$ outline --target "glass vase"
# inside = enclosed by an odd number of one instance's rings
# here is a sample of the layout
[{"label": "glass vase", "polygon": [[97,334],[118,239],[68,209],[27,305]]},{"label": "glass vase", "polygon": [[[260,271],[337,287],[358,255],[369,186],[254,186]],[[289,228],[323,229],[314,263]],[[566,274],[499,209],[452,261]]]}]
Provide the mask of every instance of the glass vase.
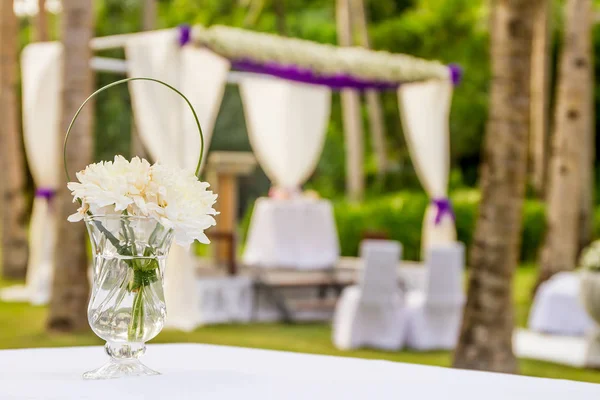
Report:
[{"label": "glass vase", "polygon": [[145,342],[155,337],[163,328],[166,316],[166,308],[163,290],[163,280],[166,258],[172,242],[173,236],[172,232],[152,218],[123,215],[91,216],[85,218],[93,252],[93,287],[88,309],[89,324],[96,335],[106,341],[105,349],[110,358],[106,364],[95,370],[87,372],[83,375],[84,379],[104,379],[131,376],[143,376],[160,374],[140,363],[139,358],[145,351]]}]

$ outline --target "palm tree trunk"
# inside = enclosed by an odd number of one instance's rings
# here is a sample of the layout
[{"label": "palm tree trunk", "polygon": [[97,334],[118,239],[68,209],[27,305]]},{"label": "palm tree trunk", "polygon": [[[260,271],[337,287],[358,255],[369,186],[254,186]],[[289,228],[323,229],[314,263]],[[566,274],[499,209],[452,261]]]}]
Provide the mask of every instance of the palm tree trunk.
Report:
[{"label": "palm tree trunk", "polygon": [[35,18],[35,22],[33,26],[34,34],[34,40],[42,42],[49,40],[49,33],[47,13],[45,6],[46,0],[38,0],[38,12]]},{"label": "palm tree trunk", "polygon": [[[385,126],[380,96],[378,92],[374,90],[367,90],[366,95],[367,109],[369,117],[369,128],[371,133],[372,143],[379,178],[383,179],[387,170],[387,151]],[[370,42],[368,33],[366,12],[363,0],[350,0],[351,9],[350,13],[353,19],[353,26],[357,29],[360,47],[370,48]]]},{"label": "palm tree trunk", "polygon": [[[591,171],[586,171],[592,158],[589,147],[591,143],[591,115],[593,82],[591,52],[592,0],[568,0],[566,4],[565,37],[560,63],[552,157],[550,165],[550,178],[547,202],[547,232],[541,256],[538,284],[560,271],[571,270],[575,267],[579,244],[581,207],[583,203],[582,187],[591,185]],[[584,200],[590,201],[591,197]]]},{"label": "palm tree trunk", "polygon": [[[344,89],[341,91],[342,113],[345,138],[346,162],[346,186],[347,194],[352,201],[357,201],[361,200],[364,194],[364,147],[363,138],[364,134],[362,124],[360,98],[356,90],[348,89]],[[349,0],[337,0],[336,11],[338,41],[340,46],[350,46],[352,42],[351,20],[350,15]]]},{"label": "palm tree trunk", "polygon": [[531,184],[537,196],[543,198],[546,188],[549,140],[550,76],[550,55],[551,31],[550,27],[551,13],[551,6],[547,0],[539,3],[534,20],[531,69],[531,101],[530,146],[530,178]]},{"label": "palm tree trunk", "polygon": [[[595,131],[594,87],[595,88],[593,67],[594,63],[593,56],[592,32],[593,26],[593,17],[590,17],[586,32],[584,26],[582,34],[588,39],[587,48],[588,54],[587,59],[591,67],[587,76],[588,83],[585,87],[586,91],[582,100],[585,104],[583,105],[582,116],[584,128],[581,132],[583,136],[582,168],[581,178],[582,188],[579,219],[579,232],[578,253],[591,242],[593,237],[593,219],[595,176],[595,152],[596,148]],[[593,3],[589,7],[593,9]]]},{"label": "palm tree trunk", "polygon": [[279,35],[284,36],[288,35],[287,29],[286,18],[286,9],[285,0],[274,0],[274,8],[276,20],[277,31]]},{"label": "palm tree trunk", "polygon": [[22,142],[18,117],[17,75],[18,59],[18,23],[17,18],[13,11],[13,0],[0,0],[0,116],[1,120],[0,129],[0,222],[2,273],[5,278],[21,278],[25,276],[28,254],[28,245],[26,229],[27,214],[25,196],[25,168]]},{"label": "palm tree trunk", "polygon": [[512,278],[518,261],[519,245],[527,166],[527,145],[530,115],[529,104],[529,83],[532,34],[532,21],[537,0],[496,0],[492,6],[491,49],[492,72],[490,110],[486,133],[480,183],[482,196],[471,255],[471,270],[468,293],[459,341],[454,358],[454,367],[512,373],[517,372],[517,362],[512,350],[513,316],[512,291]]},{"label": "palm tree trunk", "polygon": [[254,27],[257,23],[262,13],[263,9],[265,5],[265,0],[249,0],[248,9],[242,25],[245,28],[250,27]]},{"label": "palm tree trunk", "polygon": [[[47,325],[50,330],[68,332],[87,329],[87,302],[89,297],[88,266],[89,261],[86,252],[86,236],[84,223],[67,223],[67,215],[74,213],[74,204],[65,183],[58,190],[57,203],[57,211],[59,216],[57,248],[55,252],[55,268],[49,314]],[[93,31],[93,9],[92,0],[63,0],[63,9],[61,35],[64,48],[63,84],[62,99],[63,103],[61,132],[65,132],[72,117],[81,104],[93,90],[93,76],[89,64],[91,53],[89,44]],[[76,171],[83,169],[92,160],[92,107],[87,107],[82,111],[72,132],[66,154],[70,175],[74,176]]]},{"label": "palm tree trunk", "polygon": [[153,30],[155,28],[157,16],[157,0],[143,0],[143,8],[142,29],[145,31]]}]

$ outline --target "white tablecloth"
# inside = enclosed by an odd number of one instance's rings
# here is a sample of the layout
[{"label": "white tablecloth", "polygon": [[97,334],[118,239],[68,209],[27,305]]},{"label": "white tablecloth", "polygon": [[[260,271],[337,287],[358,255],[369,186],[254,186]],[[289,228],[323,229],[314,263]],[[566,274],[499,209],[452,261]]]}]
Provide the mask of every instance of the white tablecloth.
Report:
[{"label": "white tablecloth", "polygon": [[339,258],[339,245],[332,206],[330,202],[325,200],[305,199],[282,200],[266,198],[261,198],[256,201],[251,221],[243,260],[245,265],[267,268],[322,269],[333,267]]},{"label": "white tablecloth", "polygon": [[389,399],[532,400],[594,399],[600,397],[600,385],[458,370],[381,361],[311,355],[195,344],[150,345],[143,360],[149,366],[163,372],[160,376],[103,381],[85,381],[80,377],[82,372],[100,365],[105,360],[101,347],[87,347],[54,349],[0,350],[0,399],[89,400],[141,400],[164,399],[182,400],[227,399],[237,400],[294,399]]}]

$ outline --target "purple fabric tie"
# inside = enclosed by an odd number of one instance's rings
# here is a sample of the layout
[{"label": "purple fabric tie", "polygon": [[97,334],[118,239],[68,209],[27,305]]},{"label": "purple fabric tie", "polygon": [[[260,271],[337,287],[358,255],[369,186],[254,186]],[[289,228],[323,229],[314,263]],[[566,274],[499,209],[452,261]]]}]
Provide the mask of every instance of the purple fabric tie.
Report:
[{"label": "purple fabric tie", "polygon": [[438,199],[433,199],[432,202],[436,207],[437,211],[435,219],[435,225],[439,225],[441,223],[442,219],[445,215],[450,216],[455,221],[455,215],[451,204],[449,199],[445,198],[440,198]]},{"label": "purple fabric tie", "polygon": [[450,70],[451,80],[454,86],[458,86],[461,83],[463,75],[463,71],[459,64],[449,64],[448,66]]},{"label": "purple fabric tie", "polygon": [[51,202],[51,201],[54,197],[56,194],[56,190],[49,188],[48,188],[41,187],[36,189],[35,193],[35,197],[39,197],[44,198],[47,202]]},{"label": "purple fabric tie", "polygon": [[185,45],[191,41],[191,26],[186,24],[184,24],[179,26],[179,35],[178,39],[180,46],[184,46]]}]

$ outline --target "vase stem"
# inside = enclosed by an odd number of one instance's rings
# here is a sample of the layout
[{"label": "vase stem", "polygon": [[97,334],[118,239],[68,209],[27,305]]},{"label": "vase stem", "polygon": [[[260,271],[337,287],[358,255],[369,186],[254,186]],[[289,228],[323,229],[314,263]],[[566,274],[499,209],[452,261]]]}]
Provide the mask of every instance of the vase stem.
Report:
[{"label": "vase stem", "polygon": [[144,343],[125,343],[107,342],[105,346],[106,353],[110,356],[110,360],[103,366],[95,370],[87,372],[83,375],[84,379],[109,379],[118,378],[126,376],[144,376],[159,375],[160,373],[149,368],[142,364],[138,358],[142,356],[145,352],[146,347]]},{"label": "vase stem", "polygon": [[145,343],[139,343],[131,342],[123,343],[107,342],[105,345],[105,350],[108,355],[113,359],[118,360],[127,360],[136,359],[144,355],[146,348]]}]

